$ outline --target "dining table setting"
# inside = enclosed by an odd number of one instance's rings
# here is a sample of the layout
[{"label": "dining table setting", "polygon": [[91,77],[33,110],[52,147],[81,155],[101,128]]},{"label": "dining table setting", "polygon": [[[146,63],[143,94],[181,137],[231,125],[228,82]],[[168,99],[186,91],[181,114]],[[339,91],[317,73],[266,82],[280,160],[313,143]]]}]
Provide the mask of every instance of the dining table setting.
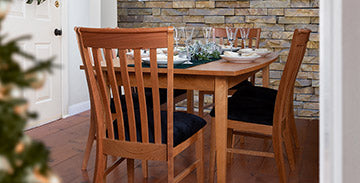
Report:
[{"label": "dining table setting", "polygon": [[[135,140],[137,136],[130,137],[130,142],[107,139],[115,137],[111,133],[104,137],[104,145],[97,146],[105,153],[133,157],[129,159],[128,170],[132,175],[128,175],[129,180],[133,179],[133,159],[142,159],[143,176],[147,178],[147,160],[167,160],[169,165],[168,182],[178,182],[197,167],[198,181],[203,179],[204,170],[202,150],[203,143],[202,136],[204,124],[200,108],[201,97],[199,95],[199,113],[197,118],[193,109],[194,101],[193,91],[208,92],[214,95],[214,107],[211,113],[211,137],[209,182],[214,182],[214,173],[216,165],[217,182],[226,182],[228,153],[234,153],[275,158],[279,170],[280,182],[286,182],[282,150],[282,146],[278,144],[284,139],[291,169],[292,171],[294,167],[293,155],[289,149],[293,148],[293,142],[298,148],[298,142],[293,117],[293,113],[281,112],[284,108],[292,109],[292,104],[288,98],[292,96],[295,79],[304,55],[310,32],[309,30],[295,30],[294,35],[293,45],[290,49],[289,59],[278,91],[269,88],[269,65],[279,59],[279,54],[268,49],[259,47],[261,29],[257,29],[229,27],[222,28],[204,27],[166,27],[158,28],[124,29],[104,29],[76,28],[84,64],[79,69],[96,71],[96,78],[87,71],[88,84],[99,82],[95,87],[105,87],[97,91],[93,88],[89,89],[93,98],[91,112],[100,115],[99,111],[94,110],[96,98],[93,92],[99,92],[108,99],[106,86],[111,85],[111,95],[120,95],[118,87],[123,86],[126,100],[145,102],[145,98],[131,99],[132,87],[137,87],[137,92],[141,95],[145,94],[144,88],[152,88],[152,99],[156,101],[160,97],[157,89],[167,89],[167,98],[170,102],[167,106],[168,112],[175,111],[172,95],[175,90],[187,90],[188,113],[201,122],[193,127],[188,124],[191,130],[197,129],[189,139],[172,148],[172,143],[167,142],[167,150],[161,151],[166,146],[161,146],[159,140],[145,144],[144,150],[140,148],[140,143]],[[262,152],[234,149],[229,143],[236,130],[248,130],[256,134],[263,133],[267,136],[273,136],[274,152]],[[174,178],[173,165],[173,157],[193,143],[196,143],[196,156],[200,159]],[[238,114],[251,109],[252,104],[255,110],[260,109],[260,115],[265,109],[270,111],[268,116],[254,115],[255,122],[246,122],[249,116],[237,116]],[[262,87],[256,86],[248,81],[251,77],[262,70]],[[91,149],[92,142],[89,142],[85,153],[83,167],[87,167],[88,154]],[[123,152],[120,147],[126,148],[130,145],[133,149],[128,150],[140,150],[133,156],[127,152]],[[89,140],[100,142],[98,137],[90,138],[96,134],[94,129],[93,134],[89,134]],[[119,97],[111,100],[118,101],[116,108],[123,106]],[[93,57],[85,56],[88,52],[92,46]],[[157,102],[151,101],[154,106],[151,111],[160,106]],[[90,128],[95,128],[96,120],[91,120]],[[168,126],[169,134],[173,133],[176,140],[176,135]],[[147,112],[145,108],[140,106],[140,112]],[[242,104],[235,102],[235,106],[232,100],[246,102]],[[108,100],[104,106],[110,110]],[[119,116],[119,114],[111,114],[109,118]],[[90,58],[94,58],[95,65],[91,64]],[[102,172],[98,169],[97,175],[103,176]],[[101,52],[100,47],[104,47],[104,56]],[[259,99],[253,96],[257,94],[261,94]],[[285,125],[281,125],[283,119],[286,119]],[[125,159],[120,159],[115,165],[120,163]],[[261,102],[260,98],[265,98],[265,102]],[[158,157],[149,157],[158,153]],[[144,117],[141,113],[142,126]],[[266,104],[270,108],[262,108]],[[111,147],[119,144],[119,148]],[[97,81],[98,77],[104,81]],[[234,94],[230,90],[237,90]],[[126,108],[133,108],[130,104]],[[132,130],[139,130],[134,126]],[[147,132],[142,129],[141,134]],[[109,113],[114,113],[112,108]],[[131,120],[136,120],[134,115]],[[230,93],[234,95],[229,98]],[[134,49],[124,49],[129,47]],[[164,153],[169,153],[163,157]]]},{"label": "dining table setting", "polygon": [[[273,52],[266,48],[262,48],[248,47],[251,40],[248,39],[250,28],[243,28],[225,27],[227,43],[216,43],[215,30],[213,27],[174,27],[174,54],[173,61],[175,69],[184,69],[200,65],[219,60],[224,60],[228,62],[242,64],[256,62],[257,59],[261,58],[265,58],[270,55]],[[167,48],[161,48],[157,50],[157,59],[158,67],[167,67]],[[143,48],[141,55],[143,63],[143,67],[149,67],[150,63],[150,51]],[[241,33],[241,40],[244,44],[244,47],[238,46],[234,47],[234,43],[237,41]],[[126,55],[129,60],[133,59],[134,50],[129,50]],[[133,64],[129,64],[129,66],[134,66]]]}]

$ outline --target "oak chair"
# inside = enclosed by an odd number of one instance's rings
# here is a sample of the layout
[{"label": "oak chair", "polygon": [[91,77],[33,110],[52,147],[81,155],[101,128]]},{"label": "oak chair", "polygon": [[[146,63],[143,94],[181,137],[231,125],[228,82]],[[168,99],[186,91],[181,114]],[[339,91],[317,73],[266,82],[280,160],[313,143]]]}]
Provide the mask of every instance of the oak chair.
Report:
[{"label": "oak chair", "polygon": [[[309,40],[310,30],[304,29],[295,29],[288,57],[283,73],[278,91],[264,87],[248,86],[241,87],[238,91],[229,98],[228,103],[228,119],[227,123],[228,129],[227,150],[229,159],[229,153],[234,153],[254,156],[258,156],[275,158],[279,174],[280,182],[284,183],[287,182],[286,170],[284,165],[283,144],[284,143],[291,171],[295,170],[294,145],[299,148],[299,145],[294,117],[293,110],[293,96],[294,84],[305,53],[308,40]],[[232,144],[233,133],[240,135],[272,139],[274,152],[265,152],[241,149],[235,149]],[[214,177],[215,151],[215,143],[213,138],[211,144],[210,167],[210,180],[212,183]],[[214,121],[212,118],[212,137],[214,137]],[[210,115],[214,117],[214,108]]]},{"label": "oak chair", "polygon": [[[249,37],[249,45],[248,43],[249,48],[259,48],[261,29],[262,28],[251,28],[249,34],[248,39]],[[227,39],[227,37],[226,28],[213,28],[213,41],[215,42],[217,37],[218,39],[219,37],[219,43],[220,45],[224,45],[224,39],[228,40]],[[207,106],[204,107],[204,95],[214,94],[213,92],[209,91],[199,91],[199,108],[198,106],[199,112],[199,116],[203,116],[203,114],[204,108],[205,108],[209,107]],[[233,87],[230,91],[230,93],[234,93],[238,87],[239,87],[243,85],[248,85],[250,84],[247,80],[238,85]],[[235,44],[234,42],[234,47],[238,47],[238,38],[241,38],[240,30],[238,30],[236,37]],[[250,77],[250,81],[253,85],[255,82],[255,74]],[[245,42],[241,41],[241,47],[244,48],[244,43]],[[214,102],[214,97],[213,100]]]},{"label": "oak chair", "polygon": [[[92,106],[94,120],[96,124],[96,161],[94,181],[98,183],[106,182],[106,176],[123,161],[127,159],[128,182],[134,182],[134,159],[142,160],[146,163],[150,160],[168,161],[168,182],[178,182],[197,168],[197,181],[202,183],[204,179],[203,134],[203,128],[206,124],[205,120],[195,115],[179,112],[174,112],[173,65],[173,28],[169,27],[163,28],[112,29],[88,28],[75,28],[87,79]],[[158,77],[160,73],[157,66],[156,53],[156,48],[168,48],[167,89],[167,111],[160,111],[159,81]],[[182,172],[174,177],[174,157],[195,142],[196,161]],[[142,68],[140,49],[150,49],[150,68]],[[135,67],[129,68],[124,49],[134,49],[134,61]],[[120,68],[114,68],[114,60],[111,49],[119,49]],[[152,88],[152,102],[146,101],[145,86]],[[107,166],[107,156],[120,157],[111,166]],[[119,87],[123,85],[125,96],[120,96]],[[113,97],[114,103],[113,109],[110,105],[110,97]],[[130,75],[135,75],[136,81],[130,81]],[[133,93],[132,87],[137,87],[137,93]],[[145,79],[150,79],[151,83],[145,83]]]}]

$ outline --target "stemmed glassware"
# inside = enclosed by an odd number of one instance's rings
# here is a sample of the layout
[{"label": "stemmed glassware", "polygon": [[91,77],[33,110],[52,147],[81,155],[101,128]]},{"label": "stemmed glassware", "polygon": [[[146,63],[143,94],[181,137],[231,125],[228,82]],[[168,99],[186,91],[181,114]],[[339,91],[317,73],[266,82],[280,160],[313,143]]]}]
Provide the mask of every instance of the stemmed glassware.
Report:
[{"label": "stemmed glassware", "polygon": [[191,43],[194,31],[195,28],[193,27],[181,27],[182,32],[184,40],[185,46],[186,46],[187,60],[187,61],[183,63],[186,64],[192,64],[192,62],[190,62],[191,58],[190,52],[189,48]]},{"label": "stemmed glassware", "polygon": [[226,27],[226,31],[228,40],[230,44],[231,50],[232,52],[233,48],[233,45],[237,35],[238,29],[239,28],[230,27]]},{"label": "stemmed glassware", "polygon": [[180,28],[174,27],[174,36],[175,46],[175,50],[177,50],[179,42],[181,38],[181,31],[178,29]]},{"label": "stemmed glassware", "polygon": [[204,36],[205,44],[208,44],[209,43],[209,39],[210,39],[212,34],[211,33],[212,31],[212,27],[203,27],[203,32]]},{"label": "stemmed glassware", "polygon": [[240,28],[240,30],[241,38],[244,43],[244,48],[247,48],[247,46],[246,42],[248,39],[249,34],[250,30],[249,28]]}]

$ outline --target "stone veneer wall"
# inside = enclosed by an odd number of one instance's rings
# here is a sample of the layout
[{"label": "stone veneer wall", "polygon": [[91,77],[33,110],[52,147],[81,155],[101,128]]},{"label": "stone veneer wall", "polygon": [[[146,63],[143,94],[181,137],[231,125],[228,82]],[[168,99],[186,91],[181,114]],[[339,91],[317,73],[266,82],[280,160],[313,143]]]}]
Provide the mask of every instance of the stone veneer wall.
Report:
[{"label": "stone veneer wall", "polygon": [[[307,28],[312,30],[312,32],[304,60],[297,78],[294,100],[297,118],[319,118],[319,0],[242,0],[238,1],[234,0],[191,1],[173,0],[127,0],[118,0],[118,27],[150,27],[167,26],[171,25],[176,26],[183,26],[187,25],[200,26],[204,25],[218,27],[230,26],[241,27],[260,27],[262,30],[261,39],[261,45],[277,51],[289,49],[292,37],[292,33],[295,28]],[[280,79],[287,57],[288,51],[283,51],[279,60],[271,65],[270,72],[270,80],[272,88],[277,88],[279,84]],[[256,83],[261,84],[261,73],[257,73]]]}]

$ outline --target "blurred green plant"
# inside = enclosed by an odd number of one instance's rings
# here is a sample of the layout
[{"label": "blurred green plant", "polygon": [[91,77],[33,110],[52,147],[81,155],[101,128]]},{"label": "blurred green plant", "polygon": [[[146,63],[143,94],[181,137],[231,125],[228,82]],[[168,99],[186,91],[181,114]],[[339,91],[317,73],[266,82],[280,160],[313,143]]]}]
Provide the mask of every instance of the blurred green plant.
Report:
[{"label": "blurred green plant", "polygon": [[[42,87],[45,81],[44,74],[51,71],[54,67],[53,58],[42,60],[37,59],[32,55],[23,51],[19,46],[19,41],[23,41],[30,38],[29,36],[23,36],[15,39],[9,40],[6,35],[0,35],[0,183],[51,183],[60,181],[51,172],[47,164],[49,156],[49,152],[43,143],[32,140],[24,134],[24,129],[28,120],[36,117],[36,113],[28,110],[27,100],[21,96],[22,91],[26,89],[38,89]],[[20,63],[19,57],[28,62],[30,66],[25,69]],[[4,19],[4,17],[0,17],[0,26]]]}]

